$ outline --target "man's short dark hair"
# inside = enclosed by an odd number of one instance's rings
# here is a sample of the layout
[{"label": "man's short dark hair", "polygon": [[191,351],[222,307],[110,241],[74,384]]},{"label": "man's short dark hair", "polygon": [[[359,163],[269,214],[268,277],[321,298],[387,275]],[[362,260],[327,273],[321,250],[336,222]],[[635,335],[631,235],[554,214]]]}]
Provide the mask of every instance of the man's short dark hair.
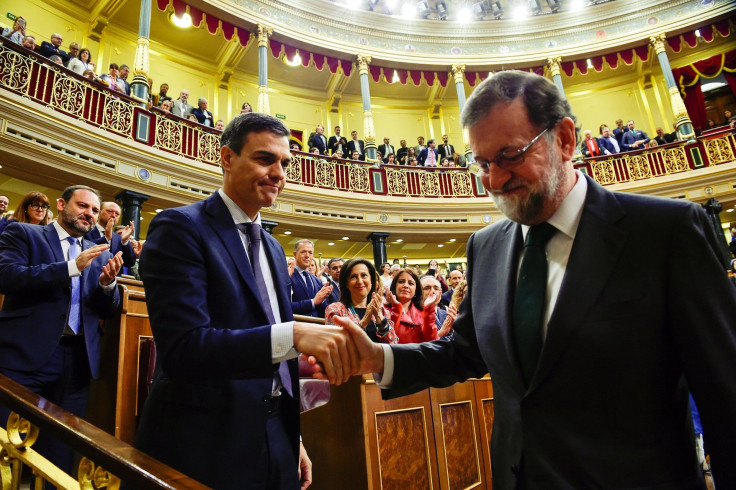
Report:
[{"label": "man's short dark hair", "polygon": [[428,146],[435,142],[435,140],[433,139],[429,139],[427,142],[427,144]]},{"label": "man's short dark hair", "polygon": [[529,120],[539,130],[553,127],[565,117],[569,117],[577,124],[577,117],[573,114],[570,104],[560,92],[556,85],[544,77],[528,72],[509,70],[497,73],[479,84],[468,99],[461,114],[461,123],[464,128],[471,128],[485,118],[490,110],[498,104],[506,104],[511,103],[520,97],[526,107]]},{"label": "man's short dark hair", "polygon": [[111,63],[109,66],[110,69],[115,68],[113,69],[119,70],[119,67],[117,63]]},{"label": "man's short dark hair", "polygon": [[221,146],[227,146],[239,156],[250,132],[262,132],[267,131],[287,138],[291,135],[290,131],[281,120],[267,114],[254,112],[238,114],[225,128],[221,136]]},{"label": "man's short dark hair", "polygon": [[74,185],[66,188],[63,192],[61,198],[63,201],[68,202],[74,193],[78,190],[86,190],[91,192],[95,194],[102,205],[102,203],[98,191],[88,186],[82,185]]},{"label": "man's short dark hair", "polygon": [[331,270],[331,265],[336,262],[345,262],[343,258],[337,257],[329,260],[327,265]]},{"label": "man's short dark hair", "polygon": [[124,64],[120,66],[120,70],[124,69],[125,68],[129,68],[129,66],[125,64]]}]

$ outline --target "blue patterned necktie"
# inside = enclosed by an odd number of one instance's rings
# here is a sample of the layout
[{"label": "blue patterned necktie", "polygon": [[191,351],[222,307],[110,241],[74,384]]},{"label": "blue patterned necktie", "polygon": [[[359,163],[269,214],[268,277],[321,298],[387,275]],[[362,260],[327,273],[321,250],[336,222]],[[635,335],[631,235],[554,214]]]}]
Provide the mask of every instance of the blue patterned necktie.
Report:
[{"label": "blue patterned necktie", "polygon": [[546,298],[548,266],[545,247],[557,230],[547,222],[530,227],[526,236],[525,249],[521,264],[514,302],[513,316],[515,329],[516,346],[525,380],[530,383],[536,369],[542,348],[542,322]]},{"label": "blue patterned necktie", "polygon": [[[71,277],[71,297],[68,320],[68,325],[75,334],[79,334],[80,320],[81,276]],[[75,260],[80,253],[80,248],[78,240],[75,238],[70,236],[66,238],[69,242],[68,260]]]}]

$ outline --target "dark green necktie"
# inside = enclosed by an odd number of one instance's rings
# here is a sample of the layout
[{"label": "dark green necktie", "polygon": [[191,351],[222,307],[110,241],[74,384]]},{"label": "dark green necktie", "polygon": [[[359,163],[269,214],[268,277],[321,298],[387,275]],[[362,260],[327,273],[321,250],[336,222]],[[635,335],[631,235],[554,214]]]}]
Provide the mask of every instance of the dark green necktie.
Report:
[{"label": "dark green necktie", "polygon": [[530,227],[526,236],[525,249],[521,265],[514,301],[513,317],[515,329],[516,346],[525,380],[529,384],[534,374],[542,347],[542,322],[546,297],[548,267],[545,246],[557,230],[551,225],[545,222]]}]

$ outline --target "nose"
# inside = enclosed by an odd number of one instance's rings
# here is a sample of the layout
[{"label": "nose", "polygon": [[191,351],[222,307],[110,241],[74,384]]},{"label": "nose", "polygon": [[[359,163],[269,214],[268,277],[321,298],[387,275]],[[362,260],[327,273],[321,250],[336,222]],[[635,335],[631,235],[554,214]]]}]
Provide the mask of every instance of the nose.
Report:
[{"label": "nose", "polygon": [[501,169],[495,163],[491,163],[486,173],[481,180],[484,187],[489,191],[498,191],[502,189],[506,182],[507,182],[511,179],[512,175],[510,171]]},{"label": "nose", "polygon": [[280,162],[275,162],[271,167],[269,172],[269,176],[274,182],[283,181],[285,178],[285,173],[284,168]]}]

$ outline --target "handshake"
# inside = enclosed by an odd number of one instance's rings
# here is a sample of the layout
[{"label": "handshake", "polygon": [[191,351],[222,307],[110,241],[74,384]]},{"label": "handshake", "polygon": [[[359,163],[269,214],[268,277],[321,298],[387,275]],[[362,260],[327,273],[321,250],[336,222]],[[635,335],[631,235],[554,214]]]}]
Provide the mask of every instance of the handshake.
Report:
[{"label": "handshake", "polygon": [[384,365],[383,349],[380,344],[374,343],[360,326],[345,317],[335,317],[336,326],[320,326],[295,321],[293,332],[295,349],[308,361],[312,368],[314,377],[318,379],[328,380],[332,384],[339,385],[348,381],[351,376],[360,374],[373,373],[382,373]]}]

